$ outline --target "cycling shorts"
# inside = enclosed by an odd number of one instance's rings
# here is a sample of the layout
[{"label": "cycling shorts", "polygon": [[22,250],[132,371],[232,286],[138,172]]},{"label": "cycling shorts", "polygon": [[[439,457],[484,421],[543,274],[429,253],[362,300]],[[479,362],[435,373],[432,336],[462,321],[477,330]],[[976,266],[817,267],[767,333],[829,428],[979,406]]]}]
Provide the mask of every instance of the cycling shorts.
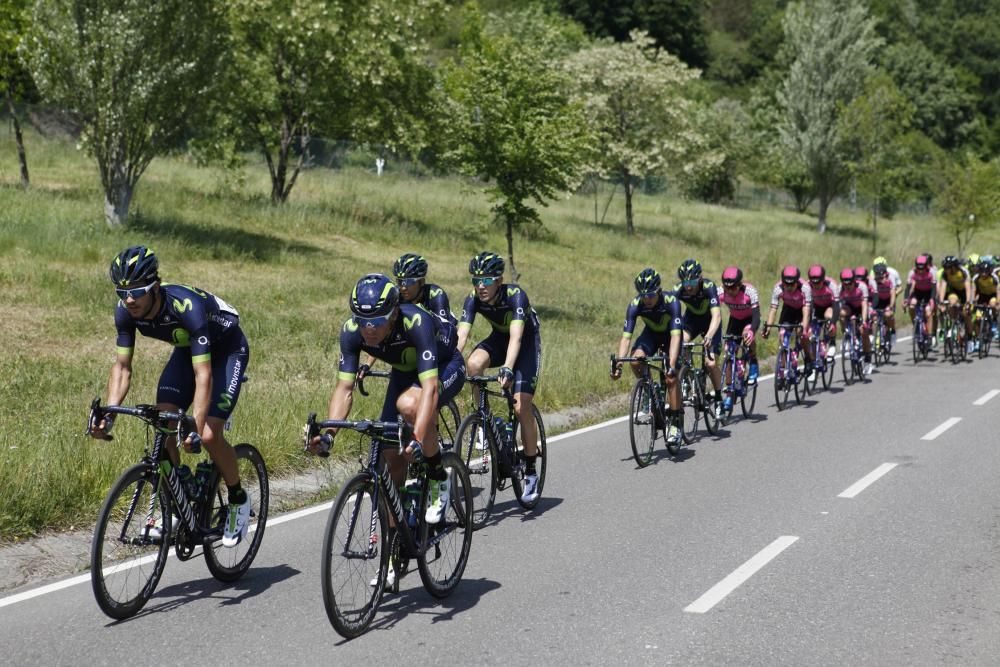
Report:
[{"label": "cycling shorts", "polygon": [[661,332],[656,332],[647,327],[640,336],[636,338],[631,349],[633,356],[636,349],[641,349],[648,356],[652,356],[661,350],[668,355],[671,335],[669,331]]},{"label": "cycling shorts", "polygon": [[[520,352],[512,370],[514,371],[513,393],[524,393],[533,395],[536,391],[541,367],[541,347],[540,334],[536,331],[530,338],[526,337],[522,338]],[[506,358],[509,336],[495,331],[476,346],[476,350],[482,349],[489,354],[489,368],[502,366]]]},{"label": "cycling shorts", "polygon": [[[466,370],[464,359],[461,353],[455,350],[451,357],[438,365],[438,405],[444,405],[455,398],[465,384]],[[396,403],[401,394],[412,387],[422,387],[416,371],[401,371],[393,369],[390,374],[382,411],[379,417],[380,421],[395,421],[399,414]]]},{"label": "cycling shorts", "polygon": [[[683,330],[688,334],[689,340],[693,340],[706,334],[711,323],[711,313],[707,313],[702,315],[696,315],[685,312],[682,321]],[[720,326],[716,331],[710,343],[710,349],[713,354],[717,356],[721,353],[722,345],[722,329]]]},{"label": "cycling shorts", "polygon": [[[212,392],[208,416],[226,420],[233,411],[238,401],[242,384],[246,378],[246,370],[249,358],[249,346],[241,329],[236,327],[229,330],[222,339],[211,343]],[[190,408],[195,392],[195,378],[190,347],[175,347],[160,376],[156,398],[157,403],[173,404],[186,411]]]}]

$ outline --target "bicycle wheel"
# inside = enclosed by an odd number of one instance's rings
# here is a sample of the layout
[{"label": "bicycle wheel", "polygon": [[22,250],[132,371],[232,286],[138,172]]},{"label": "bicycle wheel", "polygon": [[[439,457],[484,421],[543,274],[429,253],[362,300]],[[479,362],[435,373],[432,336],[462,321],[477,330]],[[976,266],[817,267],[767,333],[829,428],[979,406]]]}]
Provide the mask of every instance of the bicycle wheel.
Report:
[{"label": "bicycle wheel", "polygon": [[871,344],[873,352],[873,359],[875,367],[880,367],[883,362],[884,331],[882,325],[876,325],[873,329]]},{"label": "bicycle wheel", "polygon": [[685,443],[691,443],[696,431],[700,414],[697,405],[696,380],[693,372],[690,367],[685,366],[681,371],[678,378],[681,390],[683,418],[683,428],[682,433]]},{"label": "bicycle wheel", "polygon": [[454,446],[457,441],[457,436],[460,423],[460,413],[457,406],[453,400],[439,406],[438,410],[437,425],[438,440],[440,448],[444,451],[454,451]]},{"label": "bicycle wheel", "polygon": [[789,358],[789,351],[783,348],[779,350],[776,362],[774,381],[775,404],[779,411],[784,410],[788,405],[788,400],[791,389]]},{"label": "bicycle wheel", "polygon": [[844,383],[849,386],[854,382],[852,352],[851,340],[849,335],[845,335],[842,342],[841,357],[841,365]]},{"label": "bicycle wheel", "polygon": [[716,408],[716,402],[714,392],[710,395],[707,389],[705,375],[701,375],[698,385],[699,401],[706,429],[710,434],[714,435],[718,434],[720,427],[720,420]]},{"label": "bicycle wheel", "polygon": [[922,330],[923,326],[922,321],[918,319],[914,324],[914,330],[911,338],[912,358],[914,364],[918,364],[920,360],[921,356],[922,343],[924,334]]},{"label": "bicycle wheel", "polygon": [[731,422],[736,400],[740,386],[740,379],[736,377],[736,366],[732,354],[727,353],[721,373],[723,385],[722,392],[724,399],[728,399],[728,408],[724,407],[722,417],[722,423],[727,425]]},{"label": "bicycle wheel", "polygon": [[[138,464],[127,470],[116,482],[106,498],[99,515],[91,547],[91,579],[94,595],[101,610],[110,617],[119,620],[131,617],[143,607],[153,594],[167,560],[170,541],[167,501],[155,488],[158,478],[149,466]],[[162,527],[163,537],[151,539],[147,526],[158,525]]]},{"label": "bicycle wheel", "polygon": [[224,479],[216,468],[209,485],[210,492],[203,508],[203,524],[211,531],[212,540],[206,540],[204,554],[205,560],[211,574],[220,581],[231,582],[239,578],[248,570],[258,551],[263,538],[267,520],[269,503],[269,487],[268,476],[264,461],[256,448],[245,442],[234,447],[241,483],[251,500],[251,512],[246,536],[233,548],[222,547],[221,537],[228,514],[228,492]]},{"label": "bicycle wheel", "polygon": [[[512,476],[512,486],[516,497],[520,505],[526,509],[533,509],[542,496],[546,473],[547,454],[545,430],[541,415],[536,406],[532,405],[533,415],[536,427],[537,435],[536,445],[537,453],[535,466],[537,477],[537,496],[533,501],[527,502],[522,499],[523,491],[523,481],[521,476],[516,473]],[[516,450],[515,455],[518,462],[523,461],[524,446],[521,437],[521,429],[517,429],[516,439]]]},{"label": "bicycle wheel", "polygon": [[750,417],[753,413],[756,401],[758,382],[750,384],[747,380],[749,373],[749,360],[744,364],[743,387],[744,391],[740,398],[742,413],[744,417]]},{"label": "bicycle wheel", "polygon": [[440,521],[435,524],[429,524],[422,520],[429,494],[423,493],[424,502],[418,515],[419,527],[419,541],[423,548],[417,557],[419,573],[426,590],[436,598],[447,597],[459,583],[468,561],[473,532],[472,515],[472,497],[468,472],[458,456],[446,451],[442,456],[442,463],[449,476],[450,486],[450,498]]},{"label": "bicycle wheel", "polygon": [[[375,482],[369,474],[361,473],[349,480],[340,491],[331,510],[324,535],[321,557],[321,582],[324,605],[332,625],[340,635],[349,639],[362,634],[373,620],[384,591],[389,557],[386,511],[382,505],[375,509]],[[372,514],[377,511],[377,523],[373,527]],[[377,544],[373,554],[369,555],[369,545]]]},{"label": "bicycle wheel", "polygon": [[491,436],[482,429],[482,416],[478,412],[467,415],[463,420],[458,430],[459,453],[467,468],[470,492],[472,496],[472,521],[474,529],[479,529],[484,525],[492,510],[499,482],[496,461],[496,452]]},{"label": "bicycle wheel", "polygon": [[[641,377],[635,383],[631,391],[629,430],[631,446],[634,459],[640,468],[644,467],[650,463],[656,436],[655,399],[651,390],[651,382]],[[641,411],[645,415],[640,422],[638,415]]]}]

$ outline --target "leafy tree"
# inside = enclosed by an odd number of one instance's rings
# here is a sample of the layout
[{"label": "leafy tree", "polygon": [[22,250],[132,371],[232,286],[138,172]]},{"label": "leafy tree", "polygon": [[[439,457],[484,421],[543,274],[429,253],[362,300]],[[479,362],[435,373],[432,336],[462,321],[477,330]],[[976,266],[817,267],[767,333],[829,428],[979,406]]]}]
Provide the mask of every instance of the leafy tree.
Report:
[{"label": "leafy tree", "polygon": [[21,183],[24,188],[29,188],[30,180],[27,159],[21,128],[15,105],[15,100],[33,92],[33,83],[17,52],[18,45],[28,26],[27,0],[9,0],[0,6],[0,90],[2,90],[13,125],[20,170]]},{"label": "leafy tree", "polygon": [[[496,219],[504,224],[512,275],[516,281],[519,276],[514,261],[513,230],[525,224],[540,224],[539,214],[530,202],[544,206],[561,192],[570,191],[578,185],[590,139],[582,109],[569,98],[567,75],[545,58],[541,50],[505,35],[494,36],[472,28],[474,38],[466,41],[473,46],[462,51],[462,62],[445,69],[444,81],[449,97],[449,159],[464,173],[478,177],[491,184],[484,189],[492,202]],[[481,26],[474,10],[468,23]]]},{"label": "leafy tree", "polygon": [[708,51],[702,13],[706,5],[705,0],[559,0],[563,11],[584,25],[591,34],[601,37],[610,37],[617,41],[628,41],[633,30],[642,30],[649,34],[657,46],[675,55],[692,67],[705,68],[708,63]]},{"label": "leafy tree", "polygon": [[630,42],[617,43],[603,42],[575,54],[567,61],[567,70],[577,86],[577,92],[597,139],[596,156],[589,169],[604,177],[614,176],[623,183],[626,200],[626,229],[628,234],[634,233],[632,199],[635,188],[642,179],[668,168],[679,174],[691,170],[697,158],[691,156],[693,144],[702,138],[693,131],[691,103],[683,96],[684,87],[698,76],[698,72],[687,67],[674,56],[655,46],[651,37],[640,31],[634,31]]},{"label": "leafy tree", "polygon": [[842,139],[847,160],[848,171],[855,178],[859,191],[871,200],[872,252],[877,252],[877,224],[879,211],[886,201],[895,202],[905,195],[906,187],[904,179],[907,158],[902,141],[914,111],[887,73],[877,72],[865,82],[864,91],[848,105],[839,119]]},{"label": "leafy tree", "polygon": [[271,179],[271,201],[286,202],[304,165],[310,140],[323,131],[339,138],[372,139],[395,146],[405,145],[418,151],[429,139],[422,109],[434,80],[419,59],[425,47],[422,36],[440,8],[440,0],[335,0],[319,3],[309,0],[233,0],[228,11],[232,39],[231,62],[228,79],[231,103],[220,111],[227,135],[263,154]]},{"label": "leafy tree", "polygon": [[742,104],[736,100],[721,98],[710,105],[700,108],[695,115],[696,134],[703,139],[699,142],[700,158],[690,170],[688,178],[682,180],[686,194],[693,198],[712,203],[732,202],[735,197],[739,170],[749,159],[753,150],[752,136],[749,130],[752,122]]},{"label": "leafy tree", "polygon": [[69,0],[37,0],[32,17],[32,30],[24,46],[35,81],[45,98],[77,115],[84,128],[81,143],[95,156],[104,192],[106,221],[111,227],[125,225],[135,186],[153,158],[176,146],[191,128],[196,127],[222,53],[223,21],[216,3],[200,0],[95,0],[86,3]]},{"label": "leafy tree", "polygon": [[1000,194],[995,186],[1000,180],[1000,161],[987,162],[967,153],[964,161],[955,163],[946,171],[944,184],[936,201],[938,211],[943,217],[943,224],[948,233],[955,236],[958,255],[964,255],[973,237],[980,231],[995,226],[1000,215]]},{"label": "leafy tree", "polygon": [[874,52],[883,42],[875,33],[874,24],[861,0],[816,0],[793,4],[788,8],[784,22],[786,43],[794,59],[778,93],[778,100],[783,116],[779,130],[782,142],[789,156],[808,172],[815,186],[819,205],[818,232],[825,233],[829,204],[841,192],[849,173],[840,152],[839,111],[857,95],[870,69]]}]

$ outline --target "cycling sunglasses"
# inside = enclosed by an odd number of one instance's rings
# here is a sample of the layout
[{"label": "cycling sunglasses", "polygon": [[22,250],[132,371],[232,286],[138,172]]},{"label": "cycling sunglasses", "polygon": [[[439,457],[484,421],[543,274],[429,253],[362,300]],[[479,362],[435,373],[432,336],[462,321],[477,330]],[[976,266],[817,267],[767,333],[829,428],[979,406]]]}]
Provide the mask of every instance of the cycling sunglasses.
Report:
[{"label": "cycling sunglasses", "polygon": [[732,281],[726,282],[728,281],[723,281],[723,285],[724,289],[732,289],[737,288],[739,287],[739,283]]},{"label": "cycling sunglasses", "polygon": [[390,320],[390,315],[381,316],[366,318],[355,315],[353,319],[358,326],[371,329],[372,328],[378,328],[386,324]]},{"label": "cycling sunglasses", "polygon": [[686,288],[698,286],[701,282],[701,278],[694,278],[696,279],[684,280],[681,281],[682,286]]},{"label": "cycling sunglasses", "polygon": [[134,300],[138,300],[144,296],[157,284],[154,282],[142,287],[130,288],[115,288],[115,292],[120,299],[124,301],[130,297]]},{"label": "cycling sunglasses", "polygon": [[398,278],[396,282],[398,286],[403,288],[408,287],[415,285],[419,281],[423,278]]},{"label": "cycling sunglasses", "polygon": [[496,283],[499,283],[500,279],[499,277],[472,277],[472,283],[475,287],[486,286],[491,286]]}]

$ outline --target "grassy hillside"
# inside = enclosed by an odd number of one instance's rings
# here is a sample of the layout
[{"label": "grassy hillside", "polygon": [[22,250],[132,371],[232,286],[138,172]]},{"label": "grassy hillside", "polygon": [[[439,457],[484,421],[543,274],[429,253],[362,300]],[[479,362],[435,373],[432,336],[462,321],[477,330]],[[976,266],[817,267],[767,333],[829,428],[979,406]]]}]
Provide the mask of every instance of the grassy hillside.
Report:
[{"label": "grassy hillside", "polygon": [[[164,280],[188,283],[215,292],[237,307],[251,345],[250,378],[241,398],[232,439],[254,441],[276,475],[319,464],[300,455],[299,432],[308,411],[325,412],[338,356],[336,333],[347,315],[347,294],[360,274],[387,269],[402,251],[419,251],[430,259],[431,279],[446,287],[456,310],[469,289],[466,270],[469,257],[483,248],[506,252],[501,230],[490,224],[489,205],[468,182],[451,178],[417,179],[388,171],[381,179],[363,169],[304,172],[287,206],[273,207],[262,195],[268,191],[266,170],[256,165],[246,169],[244,185],[219,170],[197,167],[181,159],[157,159],[139,185],[129,229],[111,232],[103,223],[101,194],[94,164],[70,144],[27,136],[33,187],[27,193],[17,188],[17,164],[11,139],[0,144],[0,319],[5,347],[0,362],[0,537],[8,538],[90,520],[113,479],[139,455],[141,431],[121,422],[114,444],[97,443],[82,436],[88,401],[103,392],[114,353],[113,309],[117,300],[106,277],[109,260],[123,247],[141,242],[157,250]],[[545,228],[515,242],[522,283],[542,321],[543,365],[538,401],[543,413],[590,404],[628,389],[607,379],[607,355],[616,347],[634,273],[650,264],[668,276],[685,256],[698,256],[713,277],[728,263],[740,262],[749,280],[769,289],[782,263],[822,261],[832,268],[871,260],[870,241],[862,216],[834,209],[828,235],[815,235],[813,218],[782,210],[741,210],[695,204],[664,196],[636,197],[637,236],[626,238],[622,223],[594,225],[592,197],[578,195],[543,210]],[[917,250],[951,248],[932,219],[898,219],[884,225],[881,251],[902,270]],[[153,402],[159,372],[171,350],[166,344],[139,338],[130,402]],[[382,399],[377,393],[357,405],[372,414]],[[622,220],[620,196],[609,210],[608,221]],[[979,239],[996,248],[1000,235]],[[486,325],[478,321],[474,334],[485,335]]]}]

